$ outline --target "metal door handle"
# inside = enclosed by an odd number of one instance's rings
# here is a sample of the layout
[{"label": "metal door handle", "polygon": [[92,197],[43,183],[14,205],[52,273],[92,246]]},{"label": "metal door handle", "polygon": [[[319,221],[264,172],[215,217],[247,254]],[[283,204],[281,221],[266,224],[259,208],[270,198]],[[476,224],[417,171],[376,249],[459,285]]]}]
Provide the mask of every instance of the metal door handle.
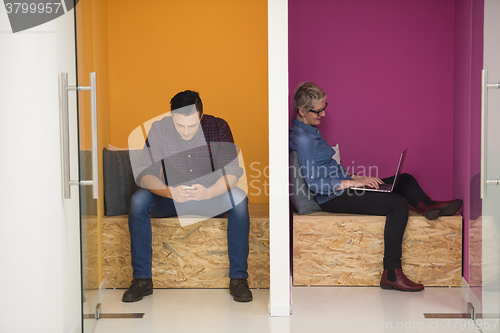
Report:
[{"label": "metal door handle", "polygon": [[480,174],[481,192],[481,199],[485,199],[487,193],[486,189],[486,185],[497,185],[499,184],[498,180],[487,180],[487,137],[487,126],[488,104],[488,89],[500,89],[500,83],[488,83],[488,74],[487,70],[483,69],[482,72],[482,84],[481,107],[481,170]]},{"label": "metal door handle", "polygon": [[[60,109],[61,125],[62,129],[61,133],[62,137],[62,157],[63,163],[62,167],[63,173],[63,192],[64,198],[69,199],[71,196],[70,185],[93,185],[93,198],[97,200],[99,195],[98,180],[98,159],[97,136],[97,113],[96,90],[96,74],[94,72],[90,74],[90,87],[80,86],[68,86],[68,73],[61,73],[60,78],[60,101],[61,105]],[[83,91],[88,90],[91,94],[91,146],[92,168],[92,180],[71,180],[70,173],[70,160],[69,137],[69,120],[68,91]]]}]

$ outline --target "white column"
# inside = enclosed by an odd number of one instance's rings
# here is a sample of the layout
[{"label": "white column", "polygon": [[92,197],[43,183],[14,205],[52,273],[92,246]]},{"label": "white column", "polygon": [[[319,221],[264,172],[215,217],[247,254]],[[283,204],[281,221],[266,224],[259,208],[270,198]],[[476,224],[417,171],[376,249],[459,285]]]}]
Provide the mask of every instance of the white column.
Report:
[{"label": "white column", "polygon": [[288,163],[288,0],[268,0],[268,46],[269,68],[269,156],[270,178],[269,182],[270,210],[270,285],[269,312],[271,316],[291,316],[291,292],[289,226]]},{"label": "white column", "polygon": [[[0,296],[0,332],[19,333],[31,332],[50,333],[68,333],[80,331],[81,314],[80,263],[78,209],[78,190],[73,188],[74,198],[71,202],[62,199],[59,112],[58,73],[62,71],[70,72],[71,84],[75,83],[75,52],[73,11],[52,21],[26,31],[12,34],[5,7],[0,5],[0,175],[2,184],[0,194]],[[76,134],[73,146],[76,152]],[[67,205],[73,214],[68,215]],[[76,125],[76,115],[73,120]]]}]

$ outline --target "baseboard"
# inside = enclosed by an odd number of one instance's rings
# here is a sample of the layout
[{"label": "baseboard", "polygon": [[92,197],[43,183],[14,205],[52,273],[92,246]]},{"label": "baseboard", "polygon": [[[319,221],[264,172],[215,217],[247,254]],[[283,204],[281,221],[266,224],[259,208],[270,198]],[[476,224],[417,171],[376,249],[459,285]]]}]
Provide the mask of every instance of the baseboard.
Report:
[{"label": "baseboard", "polygon": [[106,281],[107,280],[103,279],[99,287],[99,290],[106,289]]},{"label": "baseboard", "polygon": [[268,304],[268,307],[269,315],[275,317],[287,317],[291,315],[291,308],[290,304],[273,304],[275,305]]},{"label": "baseboard", "polygon": [[99,302],[102,302],[103,298],[104,300],[106,289],[106,281],[107,280],[103,279],[99,287]]},{"label": "baseboard", "polygon": [[462,297],[463,299],[466,303],[469,302],[469,291],[470,293],[469,287],[469,283],[464,279],[466,278],[462,277],[461,284]]},{"label": "baseboard", "polygon": [[81,324],[81,320],[79,320],[75,325],[73,329],[72,328],[71,333],[81,333],[82,331]]},{"label": "baseboard", "polygon": [[[463,278],[462,279],[462,291],[463,299],[467,302],[465,303],[470,303],[474,308],[476,312],[477,313],[481,312],[481,302],[470,286],[468,282]],[[476,287],[476,289],[481,289],[478,287]]]}]

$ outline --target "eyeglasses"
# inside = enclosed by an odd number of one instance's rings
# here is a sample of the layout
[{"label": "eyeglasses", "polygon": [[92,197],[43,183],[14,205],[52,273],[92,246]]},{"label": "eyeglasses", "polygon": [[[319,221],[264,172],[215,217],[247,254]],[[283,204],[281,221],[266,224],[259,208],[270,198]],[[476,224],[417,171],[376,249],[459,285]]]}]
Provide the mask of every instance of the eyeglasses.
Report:
[{"label": "eyeglasses", "polygon": [[312,112],[318,115],[322,112],[324,112],[328,105],[328,103],[325,103],[325,107],[321,108],[323,109],[317,110],[309,110],[309,112]]}]

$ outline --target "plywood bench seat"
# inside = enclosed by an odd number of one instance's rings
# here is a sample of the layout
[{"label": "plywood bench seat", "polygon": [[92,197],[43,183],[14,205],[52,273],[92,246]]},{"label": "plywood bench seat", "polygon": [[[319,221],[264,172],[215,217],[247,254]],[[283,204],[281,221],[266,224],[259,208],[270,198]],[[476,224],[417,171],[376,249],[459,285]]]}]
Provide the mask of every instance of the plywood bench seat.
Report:
[{"label": "plywood bench seat", "polygon": [[[307,215],[293,215],[293,285],[378,286],[381,278],[383,251],[383,233],[385,222],[385,216],[377,216],[338,214],[320,212]],[[432,221],[415,212],[411,211],[403,242],[403,254],[402,261],[404,273],[412,280],[428,286],[459,286],[461,282],[462,252],[462,217],[458,215],[440,218]]]},{"label": "plywood bench seat", "polygon": [[[227,255],[227,218],[213,218],[181,228],[178,218],[152,218],[153,246],[153,280],[155,288],[227,288],[229,281],[228,273],[229,269],[229,263]],[[132,279],[132,271],[130,253],[130,240],[127,215],[103,217],[103,271],[107,288],[128,288]],[[250,204],[250,251],[248,260],[249,284],[250,288],[269,288],[269,208],[267,204]]]}]

